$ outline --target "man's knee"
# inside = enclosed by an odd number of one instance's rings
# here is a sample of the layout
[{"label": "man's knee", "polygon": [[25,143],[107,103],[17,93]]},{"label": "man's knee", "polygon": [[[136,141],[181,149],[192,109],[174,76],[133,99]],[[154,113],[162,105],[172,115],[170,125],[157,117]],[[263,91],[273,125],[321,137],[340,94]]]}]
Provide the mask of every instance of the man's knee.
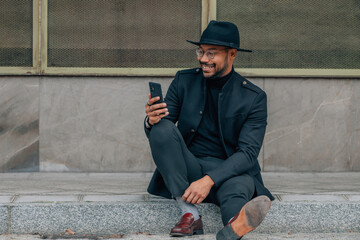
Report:
[{"label": "man's knee", "polygon": [[162,119],[162,120],[153,126],[150,133],[149,137],[149,141],[154,144],[162,144],[168,142],[170,138],[172,138],[173,133],[176,127],[174,123],[168,120],[164,119]]},{"label": "man's knee", "polygon": [[239,176],[233,177],[224,182],[219,188],[217,192],[218,198],[220,202],[225,200],[220,198],[223,198],[241,197],[247,200],[250,200],[254,193],[255,189],[255,184],[253,179],[250,175],[246,174],[244,174]]}]

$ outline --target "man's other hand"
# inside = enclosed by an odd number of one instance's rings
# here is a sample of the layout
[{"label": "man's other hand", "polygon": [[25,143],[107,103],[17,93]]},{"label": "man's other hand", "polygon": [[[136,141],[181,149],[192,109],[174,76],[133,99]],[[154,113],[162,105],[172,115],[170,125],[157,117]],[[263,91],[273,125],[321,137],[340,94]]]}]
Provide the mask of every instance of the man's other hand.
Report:
[{"label": "man's other hand", "polygon": [[188,203],[196,204],[200,204],[208,195],[211,189],[214,184],[213,180],[207,175],[202,178],[190,184],[190,186],[186,189],[184,195],[183,193],[182,199]]},{"label": "man's other hand", "polygon": [[161,99],[158,97],[151,98],[151,96],[149,93],[149,99],[145,106],[145,111],[149,119],[149,123],[152,125],[153,125],[159,122],[161,119],[162,118],[168,115],[169,115],[168,109],[166,107],[166,102],[152,105],[155,102]]}]

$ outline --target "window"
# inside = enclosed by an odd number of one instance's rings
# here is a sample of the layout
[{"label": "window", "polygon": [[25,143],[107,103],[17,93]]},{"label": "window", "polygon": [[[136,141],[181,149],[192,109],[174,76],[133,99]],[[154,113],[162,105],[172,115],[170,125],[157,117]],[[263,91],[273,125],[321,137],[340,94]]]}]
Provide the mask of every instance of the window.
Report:
[{"label": "window", "polygon": [[123,75],[174,75],[177,69],[196,67],[197,63],[193,45],[184,40],[200,40],[201,32],[211,19],[235,22],[240,30],[241,47],[254,50],[253,54],[241,52],[234,65],[245,75],[250,74],[256,76],[335,76],[360,77],[360,5],[358,0],[267,0],[126,0],[2,0],[0,4],[0,74],[65,74],[78,75],[82,74]]},{"label": "window", "polygon": [[255,51],[250,54],[242,54],[240,60],[236,62],[235,66],[241,68],[287,68],[294,69],[298,68],[307,69],[360,69],[360,3],[356,0],[345,1],[341,0],[270,0],[266,1],[260,0],[217,0],[217,20],[231,21],[238,25],[241,38],[241,46]]},{"label": "window", "polygon": [[1,0],[0,5],[0,67],[30,67],[33,65],[32,60],[32,55],[33,48],[32,40],[33,34],[33,7],[32,0],[19,0],[15,1],[11,0]]},{"label": "window", "polygon": [[126,68],[181,68],[191,66],[195,61],[193,47],[184,40],[189,39],[199,39],[201,32],[201,1],[187,0],[105,0],[48,0],[48,67],[70,67],[91,68],[95,67]]}]

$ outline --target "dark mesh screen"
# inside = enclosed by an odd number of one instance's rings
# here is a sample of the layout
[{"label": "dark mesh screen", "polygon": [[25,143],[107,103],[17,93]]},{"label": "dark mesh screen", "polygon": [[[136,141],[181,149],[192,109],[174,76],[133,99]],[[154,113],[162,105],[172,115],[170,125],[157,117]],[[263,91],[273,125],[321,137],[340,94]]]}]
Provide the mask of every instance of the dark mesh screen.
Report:
[{"label": "dark mesh screen", "polygon": [[32,44],[33,30],[32,26],[33,20],[33,13],[32,0],[1,0],[0,3],[0,66],[12,66],[10,67],[19,66],[32,66]]},{"label": "dark mesh screen", "polygon": [[253,53],[240,53],[235,66],[246,68],[321,68],[354,69],[360,69],[360,0],[266,0],[217,0],[217,20],[231,21],[237,24],[239,28],[242,48],[253,49]]},{"label": "dark mesh screen", "polygon": [[188,67],[196,64],[196,57],[193,46],[184,40],[189,39],[199,40],[201,32],[201,0],[76,0],[48,0],[48,67],[118,67],[147,68]]}]

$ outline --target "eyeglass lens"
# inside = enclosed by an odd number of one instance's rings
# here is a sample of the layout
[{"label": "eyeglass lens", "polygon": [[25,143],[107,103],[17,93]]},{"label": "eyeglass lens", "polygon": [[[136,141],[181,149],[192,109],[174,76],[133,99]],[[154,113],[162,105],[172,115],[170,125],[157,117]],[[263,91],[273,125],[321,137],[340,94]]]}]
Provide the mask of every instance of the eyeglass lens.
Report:
[{"label": "eyeglass lens", "polygon": [[196,49],[196,53],[199,58],[203,57],[204,53],[207,57],[207,58],[212,59],[215,57],[215,52],[211,51],[204,52],[202,49]]}]

